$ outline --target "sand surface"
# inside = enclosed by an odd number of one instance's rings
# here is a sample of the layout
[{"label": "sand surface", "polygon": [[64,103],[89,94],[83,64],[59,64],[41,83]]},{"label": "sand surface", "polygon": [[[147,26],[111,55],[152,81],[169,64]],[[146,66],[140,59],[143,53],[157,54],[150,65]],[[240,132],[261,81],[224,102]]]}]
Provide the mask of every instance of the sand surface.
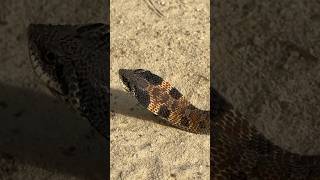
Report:
[{"label": "sand surface", "polygon": [[193,134],[164,125],[161,121],[137,105],[137,101],[124,92],[123,88],[118,76],[118,69],[123,68],[134,69],[138,68],[147,69],[164,78],[176,86],[186,98],[199,108],[209,110],[209,77],[210,73],[209,66],[210,32],[209,1],[154,1],[154,5],[163,15],[158,14],[148,7],[149,1],[131,1],[122,0],[111,2],[111,112],[111,179],[209,179],[210,164],[209,159],[209,136]]}]

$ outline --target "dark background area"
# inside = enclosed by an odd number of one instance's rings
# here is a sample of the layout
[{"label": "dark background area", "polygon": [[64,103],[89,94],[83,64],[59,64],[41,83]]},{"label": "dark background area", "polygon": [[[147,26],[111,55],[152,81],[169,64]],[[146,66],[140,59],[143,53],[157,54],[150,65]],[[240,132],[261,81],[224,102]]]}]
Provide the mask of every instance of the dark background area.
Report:
[{"label": "dark background area", "polygon": [[288,150],[304,154],[320,154],[320,99],[319,95],[320,87],[320,1],[314,0],[285,0],[281,1],[273,0],[268,1],[246,0],[218,0],[213,2],[212,17],[214,22],[212,26],[213,30],[212,69],[212,85],[222,94],[241,112],[269,139],[273,142]]},{"label": "dark background area", "polygon": [[73,0],[69,1],[59,1],[37,0],[32,1],[6,0],[1,2],[0,7],[0,144],[0,179],[104,179],[106,175],[105,159],[106,161],[106,141],[92,128],[87,120],[81,118],[73,112],[65,105],[48,93],[35,76],[29,63],[26,33],[27,27],[30,23],[59,24],[107,23],[108,10],[106,1]]}]

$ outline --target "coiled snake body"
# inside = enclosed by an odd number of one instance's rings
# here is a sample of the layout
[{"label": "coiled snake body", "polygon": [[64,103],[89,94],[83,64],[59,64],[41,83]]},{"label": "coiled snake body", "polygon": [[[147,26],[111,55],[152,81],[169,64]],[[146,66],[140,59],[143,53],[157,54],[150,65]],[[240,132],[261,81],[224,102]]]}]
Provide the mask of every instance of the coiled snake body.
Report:
[{"label": "coiled snake body", "polygon": [[[140,69],[134,70],[121,69],[118,74],[129,92],[133,93],[135,97],[142,106],[177,127],[193,133],[207,134],[211,132],[212,141],[210,154],[211,166],[211,178],[219,180],[239,180],[246,179],[277,180],[298,179],[313,180],[320,179],[320,156],[303,156],[286,151],[270,142],[261,134],[217,92],[213,88],[211,92],[212,108],[210,112],[201,110],[189,103],[178,90],[158,76],[149,71]],[[75,108],[100,131],[107,138],[107,121],[109,117],[109,111],[108,107],[109,97],[107,73],[107,60],[109,44],[107,43],[109,36],[108,26],[99,24],[67,26],[34,25],[29,28],[29,40],[31,60],[34,70],[52,92],[61,97]]]}]

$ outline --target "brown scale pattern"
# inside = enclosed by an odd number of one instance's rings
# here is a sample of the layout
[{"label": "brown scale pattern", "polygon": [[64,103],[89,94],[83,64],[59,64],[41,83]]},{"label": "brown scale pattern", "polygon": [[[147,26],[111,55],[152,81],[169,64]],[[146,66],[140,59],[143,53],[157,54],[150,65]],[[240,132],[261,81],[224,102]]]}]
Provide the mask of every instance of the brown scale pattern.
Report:
[{"label": "brown scale pattern", "polygon": [[[208,133],[210,128],[209,121],[209,112],[200,110],[196,108],[186,100],[183,96],[177,99],[171,96],[170,92],[173,88],[169,82],[164,81],[159,85],[155,85],[149,84],[146,90],[150,97],[150,101],[147,109],[153,113],[167,120],[171,124],[185,130],[196,133]],[[199,122],[207,121],[206,125],[200,127]],[[164,114],[160,109],[166,109]]]}]

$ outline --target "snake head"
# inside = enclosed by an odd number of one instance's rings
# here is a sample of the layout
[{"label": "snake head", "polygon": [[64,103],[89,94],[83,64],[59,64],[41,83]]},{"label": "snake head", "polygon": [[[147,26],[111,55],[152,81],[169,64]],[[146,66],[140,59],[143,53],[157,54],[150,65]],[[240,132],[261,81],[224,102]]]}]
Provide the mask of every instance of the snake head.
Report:
[{"label": "snake head", "polygon": [[64,82],[62,82],[64,74],[64,68],[62,63],[66,58],[66,54],[67,55],[70,48],[65,48],[61,40],[68,36],[69,33],[61,26],[50,25],[38,24],[31,24],[28,29],[29,55],[32,67],[35,73],[44,84],[55,94],[63,95],[67,94],[67,89]]},{"label": "snake head", "polygon": [[[74,25],[60,25],[38,24],[31,24],[28,29],[29,55],[33,69],[34,69],[35,73],[44,84],[50,89],[52,93],[61,97],[66,97],[73,90],[69,88],[75,87],[71,84],[77,80],[74,64],[78,64],[82,61],[85,63],[102,53],[95,53],[104,45],[101,39],[103,38],[107,39],[108,31],[106,25],[102,24]],[[94,61],[98,63],[98,60]],[[97,59],[101,57],[96,57]]]},{"label": "snake head", "polygon": [[93,24],[61,25],[54,25],[34,24],[30,25],[28,31],[29,53],[31,64],[35,73],[39,78],[48,88],[55,95],[62,99],[82,116],[89,120],[94,127],[106,137],[108,137],[108,133],[107,124],[109,116],[108,106],[109,104],[109,73],[110,33],[110,26],[106,24],[95,23]]},{"label": "snake head", "polygon": [[147,91],[147,87],[150,85],[160,85],[163,81],[163,79],[147,70],[141,69],[120,69],[119,71],[119,75],[122,82],[125,87],[126,90],[133,94],[142,105],[146,107],[148,106],[150,99],[150,98]]}]

